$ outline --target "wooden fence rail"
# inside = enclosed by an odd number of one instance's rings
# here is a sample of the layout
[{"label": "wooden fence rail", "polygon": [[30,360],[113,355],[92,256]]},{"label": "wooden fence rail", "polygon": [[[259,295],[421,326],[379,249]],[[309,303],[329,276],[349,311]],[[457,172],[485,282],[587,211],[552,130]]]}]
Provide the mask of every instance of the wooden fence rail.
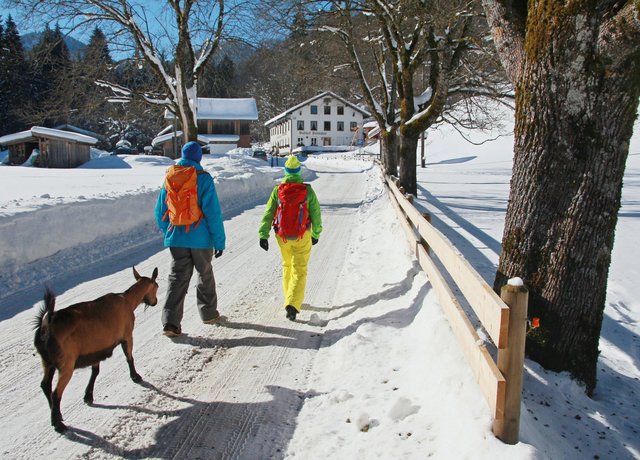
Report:
[{"label": "wooden fence rail", "polygon": [[[505,443],[516,444],[518,440],[528,296],[527,290],[522,286],[506,285],[499,297],[461,254],[426,218],[422,216],[390,177],[385,177],[392,203],[399,215],[401,224],[414,248],[419,264],[426,273],[438,297],[439,301],[483,394],[489,405],[494,419],[494,434]],[[494,361],[446,280],[429,254],[430,250],[435,254],[472,308],[498,350],[498,364]]]}]

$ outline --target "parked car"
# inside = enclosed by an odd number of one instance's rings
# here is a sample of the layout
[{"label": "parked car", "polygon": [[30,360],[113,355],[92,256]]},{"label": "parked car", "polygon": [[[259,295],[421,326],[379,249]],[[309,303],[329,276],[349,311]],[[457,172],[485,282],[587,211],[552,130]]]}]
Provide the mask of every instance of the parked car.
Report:
[{"label": "parked car", "polygon": [[252,153],[252,157],[262,159],[266,161],[267,159],[267,152],[263,149],[254,149]]}]

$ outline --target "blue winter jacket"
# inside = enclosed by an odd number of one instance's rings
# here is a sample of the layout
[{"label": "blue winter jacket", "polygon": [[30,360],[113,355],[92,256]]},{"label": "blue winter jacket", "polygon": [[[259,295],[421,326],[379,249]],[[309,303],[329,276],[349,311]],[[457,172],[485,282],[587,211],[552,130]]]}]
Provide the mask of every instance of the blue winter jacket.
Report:
[{"label": "blue winter jacket", "polygon": [[[200,174],[197,178],[197,189],[198,203],[204,215],[198,226],[194,228],[195,224],[191,225],[188,234],[185,226],[174,226],[169,230],[170,224],[168,215],[163,219],[167,210],[166,198],[167,194],[163,183],[155,208],[155,216],[157,224],[164,234],[164,247],[202,248],[213,248],[217,250],[224,250],[226,240],[221,211],[219,202],[213,179],[209,174]],[[182,158],[176,162],[181,166],[192,166],[199,170],[204,170],[200,164],[187,159]]]}]

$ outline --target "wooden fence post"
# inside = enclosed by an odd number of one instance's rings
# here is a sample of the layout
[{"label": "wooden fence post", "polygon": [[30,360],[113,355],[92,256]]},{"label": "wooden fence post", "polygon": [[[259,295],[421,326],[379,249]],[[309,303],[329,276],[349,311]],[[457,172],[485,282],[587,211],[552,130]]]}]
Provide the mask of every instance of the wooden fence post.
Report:
[{"label": "wooden fence post", "polygon": [[521,401],[526,333],[526,327],[528,303],[528,291],[520,279],[511,279],[501,290],[501,298],[509,307],[508,339],[506,348],[498,349],[498,360],[497,364],[506,381],[506,391],[503,418],[494,420],[493,431],[497,438],[508,444],[518,444],[519,433]]},{"label": "wooden fence post", "polygon": [[[423,212],[422,215],[423,218],[430,224],[432,224],[432,221],[431,214],[427,212]],[[425,239],[421,237],[421,240],[427,252],[427,254],[430,254],[430,249],[428,244]]]}]

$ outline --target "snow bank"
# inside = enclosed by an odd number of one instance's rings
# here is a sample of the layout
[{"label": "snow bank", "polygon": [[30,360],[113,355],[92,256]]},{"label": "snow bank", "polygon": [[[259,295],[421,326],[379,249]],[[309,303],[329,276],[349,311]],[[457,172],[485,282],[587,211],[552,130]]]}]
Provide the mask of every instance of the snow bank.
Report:
[{"label": "snow bank", "polygon": [[[6,186],[0,204],[0,265],[3,271],[12,272],[29,263],[75,247],[86,245],[101,239],[133,233],[143,234],[139,239],[152,241],[159,238],[154,219],[154,208],[166,168],[174,162],[164,156],[100,156],[73,170],[14,167],[1,168],[0,181]],[[265,161],[250,158],[246,155],[203,156],[202,166],[214,177],[224,216],[229,216],[266,199],[276,180],[282,176],[282,168],[270,168]]]}]

